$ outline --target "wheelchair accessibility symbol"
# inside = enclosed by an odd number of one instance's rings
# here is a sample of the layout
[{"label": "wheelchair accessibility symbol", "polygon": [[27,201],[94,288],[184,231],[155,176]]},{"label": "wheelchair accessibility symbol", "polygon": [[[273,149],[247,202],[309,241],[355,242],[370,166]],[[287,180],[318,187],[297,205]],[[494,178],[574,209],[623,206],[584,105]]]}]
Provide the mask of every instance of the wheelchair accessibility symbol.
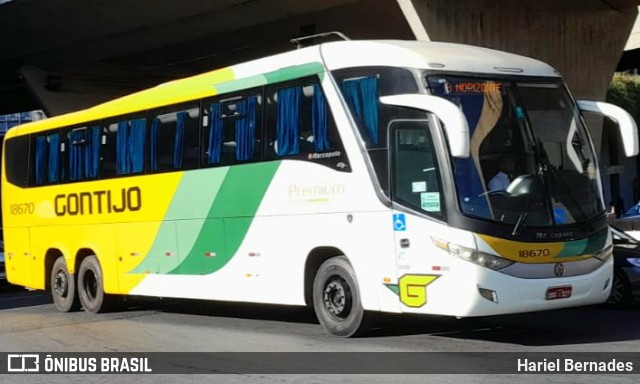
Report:
[{"label": "wheelchair accessibility symbol", "polygon": [[405,214],[393,214],[393,223],[394,231],[405,231],[406,229],[406,219]]}]

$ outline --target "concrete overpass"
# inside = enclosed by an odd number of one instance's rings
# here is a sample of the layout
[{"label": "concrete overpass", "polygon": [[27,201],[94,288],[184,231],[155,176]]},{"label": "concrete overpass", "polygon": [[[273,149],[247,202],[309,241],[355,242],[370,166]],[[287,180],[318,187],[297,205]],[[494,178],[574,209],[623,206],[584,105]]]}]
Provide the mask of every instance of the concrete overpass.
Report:
[{"label": "concrete overpass", "polygon": [[289,39],[297,35],[338,29],[353,38],[374,38],[427,39],[474,44],[518,53],[548,61],[565,75],[577,97],[602,99],[636,17],[639,0],[393,0],[179,0],[96,1],[74,0],[0,0],[0,114],[39,108],[53,115],[85,107],[165,81],[264,55],[291,49]]}]

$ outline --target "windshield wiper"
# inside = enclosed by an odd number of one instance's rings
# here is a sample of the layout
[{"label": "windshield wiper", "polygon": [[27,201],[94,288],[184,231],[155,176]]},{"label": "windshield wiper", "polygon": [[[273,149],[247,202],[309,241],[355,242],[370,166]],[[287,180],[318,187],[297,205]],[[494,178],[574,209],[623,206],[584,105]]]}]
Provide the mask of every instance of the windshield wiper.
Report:
[{"label": "windshield wiper", "polygon": [[[557,184],[559,182],[573,209],[571,210],[577,212],[578,217],[588,230],[592,229],[593,220],[589,219],[579,203],[569,188],[567,187],[566,182],[562,177],[556,177],[556,170],[549,160],[539,138],[535,143],[535,148],[536,160],[538,164],[538,168],[532,189],[528,198],[517,220],[512,232],[512,236],[518,235],[522,226],[523,226],[529,213],[529,207],[536,193],[540,180],[544,181],[544,174],[550,174],[550,189],[554,194],[553,198],[548,192],[548,199],[554,198],[557,202],[559,200]],[[551,215],[554,214],[552,207],[548,207]],[[552,220],[555,224],[555,218],[552,217]]]},{"label": "windshield wiper", "polygon": [[585,228],[590,232],[593,228],[593,220],[589,219],[579,202],[576,199],[574,195],[568,187],[563,177],[556,178],[556,170],[551,166],[549,170],[553,184],[553,190],[555,191],[556,199],[558,201],[558,193],[556,188],[556,184],[559,179],[563,190],[565,194],[568,198],[573,208],[577,213],[579,218],[584,225]]},{"label": "windshield wiper", "polygon": [[[531,191],[523,208],[515,224],[512,232],[512,236],[519,235],[521,227],[523,227],[529,212],[529,207],[537,191],[540,181],[544,182],[543,176],[550,166],[551,166],[541,141],[539,138],[534,138],[533,131],[525,119],[523,122],[525,128],[528,132],[531,139],[531,144],[534,150],[535,158],[538,167]],[[551,197],[547,191],[547,201],[550,201]],[[547,206],[548,210],[552,207]]]},{"label": "windshield wiper", "polygon": [[539,184],[545,172],[544,167],[542,163],[538,162],[538,168],[530,193],[520,214],[519,215],[511,235],[514,236],[518,235],[522,226],[523,226],[529,213],[529,207],[537,190]]}]

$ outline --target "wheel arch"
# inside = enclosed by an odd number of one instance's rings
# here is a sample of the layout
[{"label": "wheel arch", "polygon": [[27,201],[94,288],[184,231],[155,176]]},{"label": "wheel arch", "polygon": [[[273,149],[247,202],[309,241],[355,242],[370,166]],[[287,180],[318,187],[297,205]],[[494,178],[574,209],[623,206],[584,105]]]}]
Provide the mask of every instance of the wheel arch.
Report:
[{"label": "wheel arch", "polygon": [[45,260],[44,277],[43,279],[45,283],[45,290],[51,290],[51,275],[55,261],[60,257],[64,257],[63,253],[60,249],[56,248],[49,248],[45,254]]},{"label": "wheel arch", "polygon": [[[89,256],[96,256],[96,260],[97,259],[97,255],[96,254],[92,249],[88,248],[82,248],[77,251],[74,263],[74,271],[76,271],[76,274],[79,269],[80,265],[85,258]],[[100,264],[100,262],[98,259],[98,263]]]},{"label": "wheel arch", "polygon": [[306,306],[313,306],[313,285],[316,274],[320,267],[325,261],[338,256],[343,256],[348,259],[347,255],[343,251],[336,247],[326,246],[320,246],[322,247],[317,247],[310,251],[305,262],[304,277],[304,298]]}]

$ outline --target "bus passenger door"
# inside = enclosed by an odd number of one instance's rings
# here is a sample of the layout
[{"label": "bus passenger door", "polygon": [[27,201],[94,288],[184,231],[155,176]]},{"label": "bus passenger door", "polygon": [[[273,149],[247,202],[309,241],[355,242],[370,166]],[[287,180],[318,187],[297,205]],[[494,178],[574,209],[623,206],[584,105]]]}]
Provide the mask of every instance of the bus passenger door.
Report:
[{"label": "bus passenger door", "polygon": [[11,283],[28,287],[36,288],[33,283],[32,274],[32,263],[33,258],[31,254],[29,230],[26,228],[4,228],[5,259],[7,278]]},{"label": "bus passenger door", "polygon": [[401,303],[410,308],[421,308],[428,304],[428,286],[440,277],[439,263],[435,256],[440,252],[433,245],[432,236],[444,230],[444,199],[438,159],[429,123],[426,119],[393,120],[389,129],[391,152],[391,192],[395,207],[392,218],[395,241],[397,273],[398,282],[396,287]]}]

